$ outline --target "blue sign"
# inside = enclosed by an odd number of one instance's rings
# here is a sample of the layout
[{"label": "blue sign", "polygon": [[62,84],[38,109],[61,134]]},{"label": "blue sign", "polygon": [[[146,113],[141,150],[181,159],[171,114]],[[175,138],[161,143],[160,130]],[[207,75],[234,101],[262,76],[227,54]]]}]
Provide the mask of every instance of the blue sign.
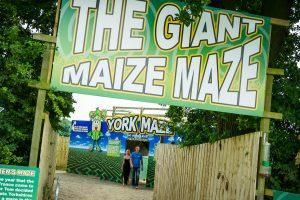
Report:
[{"label": "blue sign", "polygon": [[[153,156],[154,154],[156,144],[161,141],[161,136],[150,134],[134,134],[119,132],[109,132],[107,123],[103,121],[101,124],[101,131],[102,135],[97,143],[102,151],[107,151],[109,140],[113,140],[120,141],[121,146],[120,153],[125,153],[126,145],[126,140],[141,140],[149,142],[149,156]],[[93,131],[93,121],[72,121],[72,127],[70,139],[70,148],[88,149],[93,150],[93,142],[94,142],[89,133]],[[173,143],[177,143],[181,140],[176,134],[173,136],[163,136],[163,142],[168,144]]]},{"label": "blue sign", "polygon": [[92,141],[90,137],[88,134],[91,130],[92,132],[92,121],[80,121],[74,120],[76,121],[72,121],[71,131],[70,140],[70,147],[72,148],[89,149],[89,147]]}]

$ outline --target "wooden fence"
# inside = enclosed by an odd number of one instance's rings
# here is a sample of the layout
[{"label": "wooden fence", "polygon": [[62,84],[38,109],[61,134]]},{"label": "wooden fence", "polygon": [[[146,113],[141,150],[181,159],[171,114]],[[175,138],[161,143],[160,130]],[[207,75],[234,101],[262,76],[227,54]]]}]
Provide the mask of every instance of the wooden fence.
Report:
[{"label": "wooden fence", "polygon": [[54,196],[53,195],[53,185],[55,176],[56,162],[55,158],[56,150],[56,145],[57,135],[53,130],[50,123],[48,114],[45,114],[44,126],[43,131],[42,139],[40,156],[39,165],[40,173],[39,178],[38,199],[40,200],[49,199]]},{"label": "wooden fence", "polygon": [[67,137],[58,136],[57,141],[56,164],[56,169],[61,170],[66,170],[67,168],[68,161],[69,147],[69,143],[70,139],[71,138]]},{"label": "wooden fence", "polygon": [[258,163],[259,143],[260,133],[254,133],[219,141],[213,144],[203,144],[184,148],[180,148],[174,145],[159,144],[156,149],[156,164],[154,190],[154,200],[239,200],[241,199],[254,200],[256,192],[257,167]]}]

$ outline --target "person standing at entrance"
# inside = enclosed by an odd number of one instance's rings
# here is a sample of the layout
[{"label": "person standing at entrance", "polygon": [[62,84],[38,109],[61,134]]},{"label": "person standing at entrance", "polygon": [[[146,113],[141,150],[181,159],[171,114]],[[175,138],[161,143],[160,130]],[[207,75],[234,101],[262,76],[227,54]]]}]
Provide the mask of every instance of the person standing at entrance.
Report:
[{"label": "person standing at entrance", "polygon": [[132,153],[131,156],[133,166],[132,181],[132,186],[135,186],[137,190],[138,189],[139,179],[140,168],[142,171],[143,169],[143,157],[141,153],[138,151],[140,151],[140,147],[138,146],[135,147],[135,152]]},{"label": "person standing at entrance", "polygon": [[127,185],[128,183],[129,176],[131,168],[132,168],[132,164],[130,150],[128,149],[125,154],[122,166],[123,174],[122,172],[123,178],[123,185]]}]

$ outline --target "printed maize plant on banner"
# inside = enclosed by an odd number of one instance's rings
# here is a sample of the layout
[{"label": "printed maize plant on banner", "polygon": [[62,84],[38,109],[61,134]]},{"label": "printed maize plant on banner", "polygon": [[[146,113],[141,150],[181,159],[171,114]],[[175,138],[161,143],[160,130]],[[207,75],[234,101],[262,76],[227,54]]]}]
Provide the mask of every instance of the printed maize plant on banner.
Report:
[{"label": "printed maize plant on banner", "polygon": [[62,91],[156,103],[255,116],[263,116],[264,108],[265,90],[271,27],[269,18],[248,14],[207,7],[196,21],[188,26],[177,20],[176,16],[184,5],[178,1],[169,1],[157,0],[153,1],[133,0],[114,1],[108,0],[63,0],[62,5],[54,64],[51,83],[52,88]]}]

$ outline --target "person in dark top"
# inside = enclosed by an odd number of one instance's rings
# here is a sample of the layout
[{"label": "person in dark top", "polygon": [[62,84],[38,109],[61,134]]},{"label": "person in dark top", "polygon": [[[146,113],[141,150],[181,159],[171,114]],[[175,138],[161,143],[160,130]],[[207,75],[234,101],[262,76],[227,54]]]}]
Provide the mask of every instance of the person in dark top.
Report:
[{"label": "person in dark top", "polygon": [[123,180],[123,185],[127,185],[128,184],[129,176],[132,166],[132,162],[131,157],[130,150],[128,149],[125,154],[122,166],[123,174],[122,172]]},{"label": "person in dark top", "polygon": [[142,171],[143,169],[143,157],[141,153],[138,151],[140,151],[140,147],[138,146],[135,147],[135,152],[132,153],[131,156],[133,167],[132,182],[132,186],[135,186],[137,190],[138,189],[139,179],[140,168]]}]

